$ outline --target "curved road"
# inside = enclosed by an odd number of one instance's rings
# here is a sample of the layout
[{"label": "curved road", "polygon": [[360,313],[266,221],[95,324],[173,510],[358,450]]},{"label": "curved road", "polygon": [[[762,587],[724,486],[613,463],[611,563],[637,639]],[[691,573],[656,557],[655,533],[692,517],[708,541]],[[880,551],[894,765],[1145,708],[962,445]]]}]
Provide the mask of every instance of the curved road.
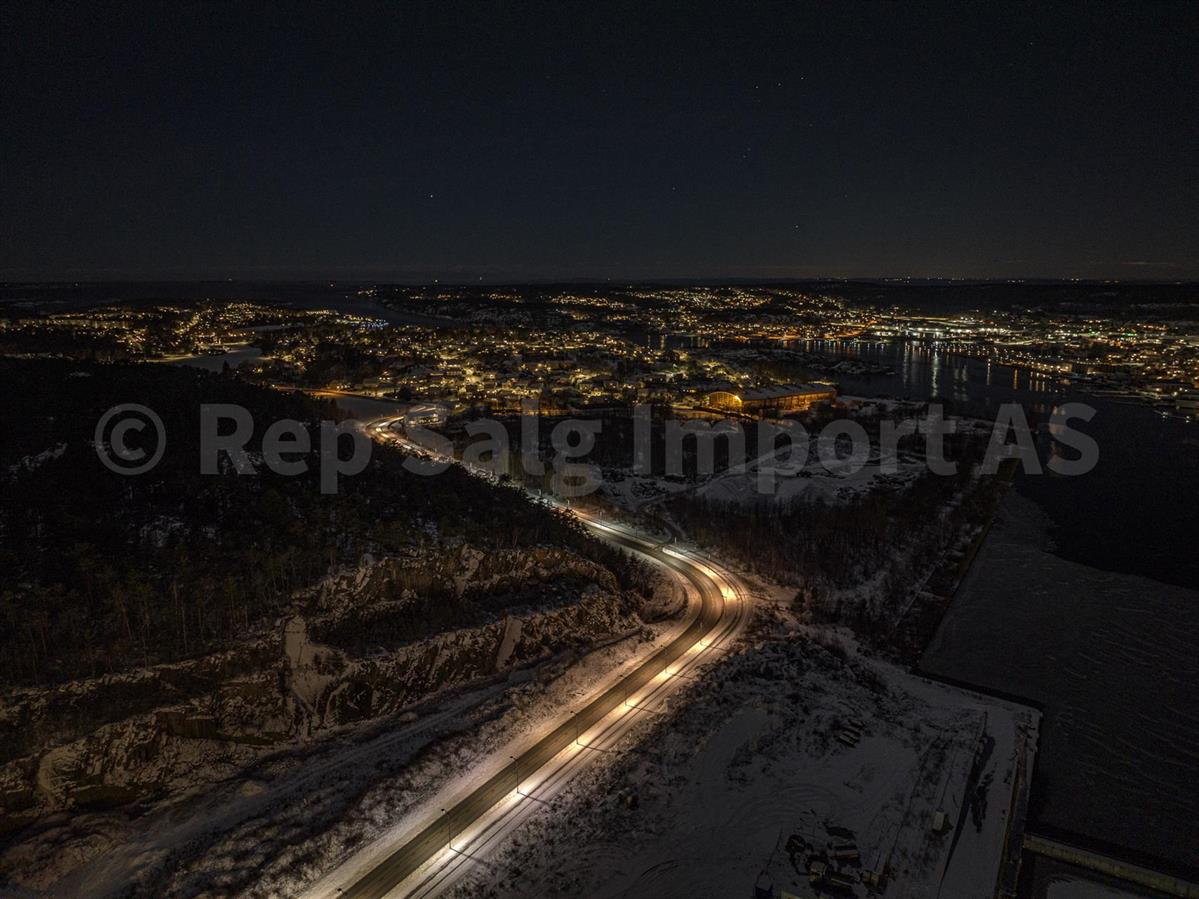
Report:
[{"label": "curved road", "polygon": [[[715,643],[732,633],[742,623],[745,593],[735,581],[701,559],[639,537],[622,528],[580,514],[580,520],[604,539],[645,555],[672,569],[694,587],[701,599],[699,611],[674,638],[619,681],[590,700],[587,705],[552,729],[524,752],[448,808],[338,894],[356,899],[380,899],[448,848],[453,849],[454,837],[477,823],[503,801],[520,792],[520,784],[550,766],[556,756],[623,703],[635,707],[633,696],[658,678],[670,679],[670,667],[694,649],[697,657],[715,648]],[[415,886],[413,892],[423,890],[428,882]]]}]

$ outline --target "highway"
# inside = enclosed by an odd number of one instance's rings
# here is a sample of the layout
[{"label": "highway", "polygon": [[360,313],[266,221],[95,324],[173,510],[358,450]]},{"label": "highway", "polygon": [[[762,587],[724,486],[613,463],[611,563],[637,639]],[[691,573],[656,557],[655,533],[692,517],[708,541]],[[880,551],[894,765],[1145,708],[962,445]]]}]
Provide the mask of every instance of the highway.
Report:
[{"label": "highway", "polygon": [[[674,637],[628,673],[598,690],[582,707],[555,722],[525,750],[412,829],[395,848],[333,890],[331,894],[366,899],[388,896],[424,897],[436,895],[448,888],[468,864],[489,864],[486,857],[532,808],[554,794],[598,751],[607,750],[631,729],[642,713],[651,713],[693,668],[716,655],[747,618],[747,594],[738,579],[696,554],[650,539],[620,525],[575,512],[598,537],[654,560],[692,587],[699,599]],[[367,430],[381,440],[388,430],[376,424]],[[391,431],[391,439],[400,444],[404,441]]]}]

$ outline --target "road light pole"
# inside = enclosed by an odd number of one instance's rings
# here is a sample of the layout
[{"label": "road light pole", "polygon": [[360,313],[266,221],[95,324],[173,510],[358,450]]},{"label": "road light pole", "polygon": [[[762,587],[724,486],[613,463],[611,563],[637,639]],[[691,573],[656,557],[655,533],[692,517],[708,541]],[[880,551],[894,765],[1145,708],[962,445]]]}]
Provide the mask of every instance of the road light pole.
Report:
[{"label": "road light pole", "polygon": [[522,797],[526,795],[521,790],[521,781],[519,764],[519,760],[514,756],[510,754],[509,758],[513,761],[514,775],[516,783],[516,794]]},{"label": "road light pole", "polygon": [[446,823],[447,837],[447,846],[451,851],[455,851],[452,842],[453,836],[452,823],[449,812],[445,808],[441,808]]}]

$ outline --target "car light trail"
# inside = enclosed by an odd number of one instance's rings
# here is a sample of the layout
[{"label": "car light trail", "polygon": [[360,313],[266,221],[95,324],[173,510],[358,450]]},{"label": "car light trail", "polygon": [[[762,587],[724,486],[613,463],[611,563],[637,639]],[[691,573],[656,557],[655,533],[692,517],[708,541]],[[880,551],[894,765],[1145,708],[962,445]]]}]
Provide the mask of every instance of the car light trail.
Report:
[{"label": "car light trail", "polygon": [[[429,813],[396,847],[364,873],[348,874],[343,882],[323,880],[321,893],[368,899],[435,896],[450,886],[469,864],[485,864],[501,842],[535,808],[557,793],[598,752],[609,751],[646,714],[661,713],[653,707],[679,686],[679,679],[706,661],[743,626],[749,611],[735,579],[694,553],[666,547],[623,526],[602,521],[590,513],[572,512],[602,538],[659,562],[692,587],[700,598],[699,609],[691,611],[676,636],[628,673],[590,697],[581,709],[547,727],[531,746],[489,774],[437,814]],[[384,435],[375,427],[380,438],[408,447],[407,441],[393,432]]]}]

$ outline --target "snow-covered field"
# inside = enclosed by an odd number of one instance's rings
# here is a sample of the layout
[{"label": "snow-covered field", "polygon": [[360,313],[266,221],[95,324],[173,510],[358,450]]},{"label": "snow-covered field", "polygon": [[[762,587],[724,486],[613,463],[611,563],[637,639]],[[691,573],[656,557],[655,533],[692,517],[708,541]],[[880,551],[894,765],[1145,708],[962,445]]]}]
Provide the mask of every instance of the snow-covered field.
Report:
[{"label": "snow-covered field", "polygon": [[[854,847],[839,867],[857,882],[868,871],[884,871],[890,884],[882,895],[897,897],[989,897],[993,895],[1007,824],[1019,743],[1035,746],[1036,712],[912,676],[890,665],[863,657],[846,634],[805,629],[780,605],[763,613],[750,640],[702,673],[676,702],[645,718],[615,754],[600,760],[541,810],[533,813],[492,868],[482,866],[452,894],[456,897],[642,897],[749,896],[756,882],[800,896],[814,896],[807,867],[834,843]],[[946,831],[934,833],[936,811],[945,811]],[[984,747],[971,789],[967,787],[979,746]],[[859,881],[850,894],[866,895]]]},{"label": "snow-covered field", "polygon": [[812,439],[807,458],[790,458],[787,449],[765,455],[744,465],[692,482],[658,476],[643,476],[624,471],[605,470],[602,489],[606,498],[620,509],[637,510],[673,496],[690,493],[712,500],[745,505],[766,501],[783,504],[796,500],[843,504],[877,489],[899,489],[919,477],[925,470],[923,460],[904,454],[881,456],[876,445],[861,464],[847,458],[836,458],[834,443],[827,439]]},{"label": "snow-covered field", "polygon": [[[846,459],[834,460],[831,453],[823,464],[818,459],[804,464],[776,461],[759,461],[745,470],[726,473],[714,478],[699,489],[697,494],[706,498],[730,503],[751,504],[766,498],[778,503],[786,503],[794,500],[817,501],[829,504],[849,501],[879,488],[899,488],[919,477],[926,469],[921,461],[905,457],[893,461],[895,472],[884,471],[880,458],[875,451],[869,460],[859,466]],[[758,486],[762,475],[759,469],[769,470],[774,492],[763,494]]]},{"label": "snow-covered field", "polygon": [[692,485],[681,481],[654,476],[638,476],[626,471],[609,469],[604,471],[602,490],[604,497],[620,510],[633,511],[671,496],[679,494],[691,489]]},{"label": "snow-covered field", "polygon": [[219,372],[226,363],[234,369],[247,362],[258,361],[262,359],[261,350],[248,344],[244,344],[229,348],[223,353],[212,355],[197,355],[177,356],[165,358],[161,361],[169,363],[185,365],[210,371]]},{"label": "snow-covered field", "polygon": [[1040,824],[1184,864],[1199,865],[1199,791],[1182,789],[1199,775],[1199,593],[1140,577],[1107,572],[1064,560],[1047,551],[1046,522],[1035,503],[1013,492],[1004,501],[991,533],[920,665],[926,670],[1042,702],[1045,713],[1031,816]]}]

